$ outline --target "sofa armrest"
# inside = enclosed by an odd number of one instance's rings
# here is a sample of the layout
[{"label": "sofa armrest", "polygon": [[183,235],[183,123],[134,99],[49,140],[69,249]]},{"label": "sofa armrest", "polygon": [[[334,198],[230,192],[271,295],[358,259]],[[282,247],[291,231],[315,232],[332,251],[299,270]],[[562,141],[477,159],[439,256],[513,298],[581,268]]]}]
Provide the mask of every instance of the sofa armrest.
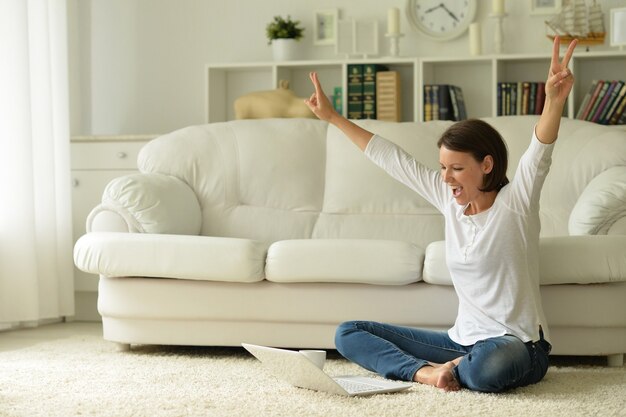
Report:
[{"label": "sofa armrest", "polygon": [[579,197],[570,215],[568,227],[570,235],[622,234],[626,234],[626,166],[617,166],[606,170],[594,178],[587,186]]},{"label": "sofa armrest", "polygon": [[120,177],[113,180],[107,185],[103,193],[101,204],[92,210],[87,219],[87,232],[101,231],[151,233],[191,235],[200,235],[202,218],[200,205],[194,191],[185,183],[179,179],[171,176],[151,173],[152,174],[136,174]]}]

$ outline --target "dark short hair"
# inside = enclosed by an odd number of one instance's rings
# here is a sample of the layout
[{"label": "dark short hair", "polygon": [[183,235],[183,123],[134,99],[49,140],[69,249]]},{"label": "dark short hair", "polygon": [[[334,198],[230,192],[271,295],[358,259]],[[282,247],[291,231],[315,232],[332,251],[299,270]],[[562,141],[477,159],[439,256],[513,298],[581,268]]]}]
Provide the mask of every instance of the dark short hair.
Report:
[{"label": "dark short hair", "polygon": [[506,175],[508,163],[508,153],[506,145],[502,137],[498,131],[486,122],[478,119],[467,119],[456,123],[449,127],[442,135],[437,143],[438,149],[442,146],[452,151],[470,153],[477,162],[482,162],[487,155],[491,155],[493,159],[493,166],[492,171],[485,176],[481,191],[485,192],[498,191],[510,182]]}]

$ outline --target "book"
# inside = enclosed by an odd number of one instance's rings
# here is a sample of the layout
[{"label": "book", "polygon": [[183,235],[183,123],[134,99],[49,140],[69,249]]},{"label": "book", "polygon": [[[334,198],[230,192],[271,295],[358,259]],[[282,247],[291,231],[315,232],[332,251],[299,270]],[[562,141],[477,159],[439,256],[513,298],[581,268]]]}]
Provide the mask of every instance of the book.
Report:
[{"label": "book", "polygon": [[348,119],[363,119],[363,64],[348,64]]},{"label": "book", "polygon": [[615,91],[617,91],[615,99],[610,106],[610,108],[604,118],[599,122],[605,124],[609,124],[612,117],[619,105],[622,100],[626,94],[626,82],[620,80],[621,86],[618,92],[616,87]]},{"label": "book", "polygon": [[522,82],[522,102],[521,111],[519,114],[523,115],[527,115],[528,114],[529,106],[530,84],[529,82]]},{"label": "book", "polygon": [[450,86],[446,84],[439,86],[439,92],[438,97],[439,108],[438,120],[454,120],[454,118],[450,93]]},{"label": "book", "polygon": [[431,107],[432,119],[430,120],[438,120],[439,116],[439,85],[434,84],[433,86],[432,84],[432,100]]},{"label": "book", "polygon": [[604,110],[611,96],[613,91],[617,84],[617,81],[605,81],[608,85],[607,88],[600,92],[602,95],[599,99],[599,103],[596,110],[591,118],[591,122],[598,122],[600,116]]},{"label": "book", "polygon": [[596,122],[602,124],[607,124],[608,118],[610,111],[613,107],[613,105],[617,99],[624,85],[624,81],[615,81],[615,84],[605,105],[603,109]]},{"label": "book", "polygon": [[461,88],[455,85],[452,85],[450,90],[454,101],[458,109],[458,116],[453,120],[463,120],[467,119],[467,113],[466,106],[463,93]]},{"label": "book", "polygon": [[623,117],[626,113],[625,111],[626,107],[626,96],[621,99],[620,103],[616,109],[610,120],[608,124],[614,125],[619,124],[624,124],[626,123],[623,119]]},{"label": "book", "polygon": [[599,80],[593,80],[591,86],[585,95],[577,113],[575,117],[577,119],[583,119],[583,115],[585,110],[589,104],[589,103],[597,85],[598,81]]},{"label": "book", "polygon": [[343,98],[342,87],[335,87],[333,92],[332,101],[333,107],[336,112],[340,114],[344,113],[343,112]]},{"label": "book", "polygon": [[597,94],[594,101],[592,106],[585,120],[590,121],[592,121],[595,114],[610,84],[610,82],[606,81],[602,81],[602,85]]},{"label": "book", "polygon": [[432,120],[432,85],[424,85],[423,104],[423,115],[424,121],[428,121]]},{"label": "book", "polygon": [[542,113],[545,101],[545,82],[538,82],[537,84],[536,97],[535,105],[534,114],[539,115]]},{"label": "book", "polygon": [[380,71],[376,73],[376,105],[377,119],[381,120],[397,122],[401,122],[401,99],[400,76],[399,72],[395,71]]},{"label": "book", "polygon": [[527,114],[535,114],[535,107],[537,92],[537,83],[533,82],[529,82],[529,94],[528,107]]},{"label": "book", "polygon": [[598,80],[596,81],[595,82],[595,88],[591,95],[590,99],[588,103],[581,116],[581,120],[586,120],[591,110],[604,83],[604,81],[602,80]]},{"label": "book", "polygon": [[363,113],[362,117],[365,119],[376,119],[376,76],[377,72],[387,70],[387,67],[379,64],[363,64]]}]

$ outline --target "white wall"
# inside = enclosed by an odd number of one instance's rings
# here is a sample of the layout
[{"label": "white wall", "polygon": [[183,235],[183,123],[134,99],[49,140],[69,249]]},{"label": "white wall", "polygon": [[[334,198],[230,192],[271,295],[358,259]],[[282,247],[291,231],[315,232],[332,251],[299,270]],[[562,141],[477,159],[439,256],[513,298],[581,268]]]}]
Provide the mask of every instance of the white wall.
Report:
[{"label": "white wall", "polygon": [[[271,61],[271,50],[265,37],[265,25],[276,15],[289,15],[301,21],[305,29],[304,54],[307,59],[324,59],[336,57],[332,46],[313,46],[313,12],[337,7],[344,18],[378,18],[380,34],[386,31],[387,8],[398,7],[402,10],[401,29],[405,34],[400,43],[401,54],[407,56],[469,56],[467,33],[458,39],[442,43],[427,40],[411,30],[404,14],[405,0],[186,0],[68,0],[69,17],[72,134],[165,133],[188,125],[204,123],[204,68],[207,63]],[[530,0],[505,0],[508,15],[504,23],[504,49],[506,53],[550,53],[550,43],[546,36],[544,20],[550,16],[530,15]],[[479,0],[476,21],[481,22],[483,38],[483,54],[493,53],[493,19],[489,18],[491,0]],[[612,7],[626,7],[626,0],[600,0],[608,29],[608,10]],[[381,55],[388,54],[388,45],[381,36],[380,45]],[[604,45],[593,50],[611,49]]]}]

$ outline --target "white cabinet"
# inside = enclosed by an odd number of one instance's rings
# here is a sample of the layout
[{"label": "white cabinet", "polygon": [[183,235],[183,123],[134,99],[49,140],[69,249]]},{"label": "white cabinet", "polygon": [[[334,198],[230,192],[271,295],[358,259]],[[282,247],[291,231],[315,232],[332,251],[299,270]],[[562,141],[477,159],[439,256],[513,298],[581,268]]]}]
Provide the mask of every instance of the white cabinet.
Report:
[{"label": "white cabinet", "polygon": [[[73,236],[74,242],[86,232],[86,219],[91,210],[100,203],[103,190],[110,180],[120,176],[137,172],[137,156],[141,147],[157,135],[136,135],[132,136],[76,136],[71,139],[72,197],[73,223]],[[74,271],[74,281],[76,297],[76,309],[75,320],[92,320],[97,318],[95,302],[98,286],[98,276],[80,271],[75,266]]]},{"label": "white cabinet", "polygon": [[[217,122],[235,119],[233,105],[236,98],[246,93],[276,89],[280,80],[288,80],[293,91],[300,97],[309,97],[313,90],[308,77],[309,71],[317,71],[327,94],[332,94],[334,87],[342,86],[344,93],[344,116],[347,112],[345,100],[347,88],[347,65],[355,63],[370,63],[383,64],[400,73],[401,77],[403,112],[403,121],[423,121],[423,84],[454,84],[462,88],[469,117],[497,116],[497,86],[498,82],[545,81],[551,58],[550,54],[518,54],[513,55],[488,55],[476,57],[462,57],[382,58],[363,60],[340,60],[218,64],[206,65],[206,122]],[[580,50],[575,52],[570,64],[576,79],[573,91],[568,102],[565,116],[574,117],[593,79],[626,79],[626,52],[615,51],[601,52],[587,52]]]}]

